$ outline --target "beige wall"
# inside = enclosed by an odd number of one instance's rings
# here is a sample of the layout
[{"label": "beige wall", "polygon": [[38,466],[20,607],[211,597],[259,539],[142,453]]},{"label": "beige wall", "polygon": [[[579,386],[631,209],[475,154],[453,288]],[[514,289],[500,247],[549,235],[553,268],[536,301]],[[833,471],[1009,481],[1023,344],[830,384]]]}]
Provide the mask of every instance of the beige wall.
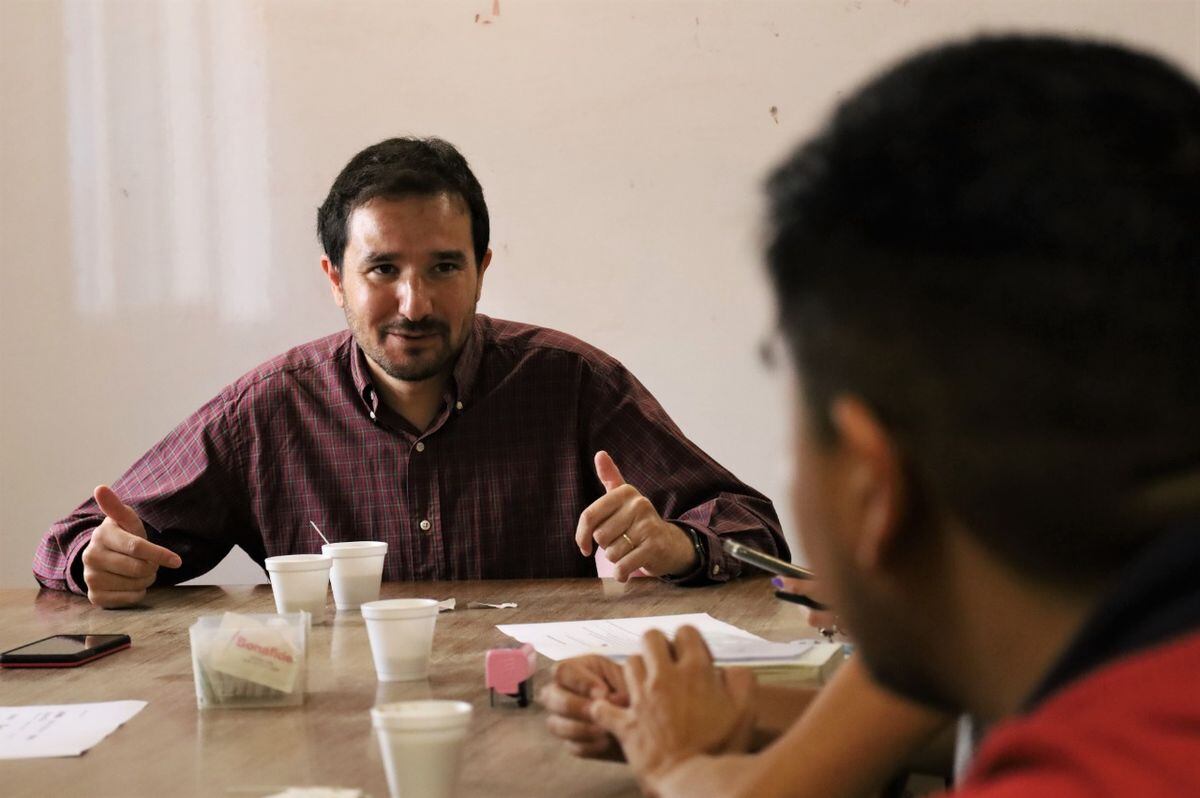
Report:
[{"label": "beige wall", "polygon": [[[492,208],[496,256],[485,289],[482,312],[558,327],[603,347],[632,367],[694,439],[743,478],[786,505],[785,406],[780,382],[757,365],[754,346],[769,326],[768,301],[756,254],[758,187],[764,170],[816,123],[837,94],[917,44],[981,30],[1031,28],[1112,36],[1153,49],[1200,74],[1200,33],[1197,2],[1010,2],[850,0],[811,2],[539,2],[476,0],[365,3],[240,0],[201,2],[4,2],[0,3],[0,232],[4,261],[0,295],[0,586],[31,584],[28,561],[42,531],[103,481],[112,481],[157,438],[237,375],[280,350],[343,326],[318,272],[313,213],[337,170],[361,146],[398,133],[439,134],[460,145],[478,172]],[[257,577],[244,561],[224,566],[218,581]]]}]

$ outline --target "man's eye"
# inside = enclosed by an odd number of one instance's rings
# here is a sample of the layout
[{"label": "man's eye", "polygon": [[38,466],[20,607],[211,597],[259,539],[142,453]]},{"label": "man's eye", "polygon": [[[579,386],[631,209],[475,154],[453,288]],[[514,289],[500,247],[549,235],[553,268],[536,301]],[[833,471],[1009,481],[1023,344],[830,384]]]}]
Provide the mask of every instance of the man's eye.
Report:
[{"label": "man's eye", "polygon": [[460,264],[452,262],[444,262],[436,265],[435,267],[435,271],[440,274],[445,274],[454,272],[460,270]]},{"label": "man's eye", "polygon": [[390,264],[375,264],[370,270],[370,274],[381,276],[390,276],[396,274],[396,268]]}]

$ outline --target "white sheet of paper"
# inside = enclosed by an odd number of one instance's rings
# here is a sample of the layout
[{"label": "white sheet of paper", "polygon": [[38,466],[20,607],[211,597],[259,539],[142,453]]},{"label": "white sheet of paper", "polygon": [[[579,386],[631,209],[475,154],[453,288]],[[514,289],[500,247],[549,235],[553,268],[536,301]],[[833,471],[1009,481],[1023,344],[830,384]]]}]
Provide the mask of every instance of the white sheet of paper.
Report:
[{"label": "white sheet of paper", "polygon": [[148,705],[145,701],[127,700],[111,702],[54,705],[0,706],[0,760],[71,756],[78,756],[97,744]]},{"label": "white sheet of paper", "polygon": [[707,642],[716,662],[723,664],[795,659],[812,647],[813,641],[805,640],[782,643],[771,642],[733,625],[718,620],[706,613],[684,614],[628,618],[498,625],[499,631],[522,642],[531,643],[539,653],[555,661],[585,654],[596,653],[619,659],[640,652],[640,637],[649,629],[656,629],[671,637],[681,626],[692,625],[698,629]]}]

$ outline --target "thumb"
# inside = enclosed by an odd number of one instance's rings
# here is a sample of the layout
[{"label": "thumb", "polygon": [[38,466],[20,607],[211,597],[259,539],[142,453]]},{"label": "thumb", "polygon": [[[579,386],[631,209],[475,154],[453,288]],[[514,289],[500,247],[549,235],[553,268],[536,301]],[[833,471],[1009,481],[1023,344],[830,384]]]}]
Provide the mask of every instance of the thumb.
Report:
[{"label": "thumb", "polygon": [[757,679],[753,671],[747,667],[732,667],[723,670],[726,685],[736,706],[746,706],[750,704],[757,685]]},{"label": "thumb", "polygon": [[734,706],[741,716],[725,741],[725,745],[730,749],[736,751],[748,751],[751,746],[756,720],[753,704],[756,685],[756,678],[750,668],[741,667],[725,669],[726,686],[730,693]]},{"label": "thumb", "polygon": [[625,709],[614,704],[607,700],[592,700],[588,707],[588,713],[592,721],[605,730],[615,734],[619,728],[623,726],[625,718],[630,710]]},{"label": "thumb", "polygon": [[122,502],[115,492],[105,484],[96,488],[94,492],[94,499],[103,513],[125,531],[145,539],[146,533],[143,524],[134,510]]},{"label": "thumb", "polygon": [[593,666],[595,661],[593,657],[600,659],[595,655],[585,655],[581,657],[564,660],[557,663],[552,671],[551,681],[565,689],[578,695],[594,695],[597,690],[606,690],[606,685],[602,677]]},{"label": "thumb", "polygon": [[594,463],[597,476],[607,492],[624,485],[625,481],[615,463],[609,454],[603,450],[596,453]]}]

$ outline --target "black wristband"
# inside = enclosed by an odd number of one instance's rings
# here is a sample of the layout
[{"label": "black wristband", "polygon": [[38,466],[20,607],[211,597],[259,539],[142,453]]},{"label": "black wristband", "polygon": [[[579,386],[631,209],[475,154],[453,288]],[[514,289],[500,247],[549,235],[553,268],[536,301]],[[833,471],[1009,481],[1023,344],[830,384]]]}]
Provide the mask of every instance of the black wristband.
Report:
[{"label": "black wristband", "polygon": [[687,578],[705,569],[707,558],[707,550],[703,540],[703,536],[690,526],[679,522],[678,526],[690,536],[697,559],[696,565],[689,570],[681,574],[677,575],[668,574],[663,576],[664,579],[671,580],[678,580]]}]

